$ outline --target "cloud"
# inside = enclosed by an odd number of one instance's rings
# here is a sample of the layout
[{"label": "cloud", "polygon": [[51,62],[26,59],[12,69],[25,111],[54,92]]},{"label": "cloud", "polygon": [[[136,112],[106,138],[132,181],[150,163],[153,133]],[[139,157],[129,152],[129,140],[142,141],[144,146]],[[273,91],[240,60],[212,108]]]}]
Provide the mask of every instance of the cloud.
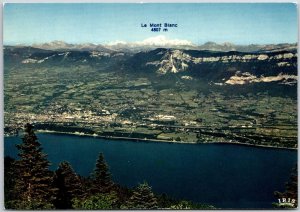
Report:
[{"label": "cloud", "polygon": [[117,41],[113,41],[106,44],[110,46],[121,44],[122,44],[126,45],[127,43],[127,42],[119,40],[115,40]]},{"label": "cloud", "polygon": [[189,41],[185,40],[173,39],[169,39],[162,35],[158,35],[160,36],[152,37],[148,38],[140,42],[135,42],[139,45],[151,45],[162,46],[179,45],[191,45],[193,44]]},{"label": "cloud", "polygon": [[130,43],[123,41],[116,41],[108,43],[107,45],[111,46],[116,45],[121,45],[140,46],[150,45],[151,46],[170,46],[189,45],[193,45],[193,43],[187,40],[173,39],[169,39],[165,36],[163,35],[159,35],[157,36],[148,38],[142,41],[130,42]]}]

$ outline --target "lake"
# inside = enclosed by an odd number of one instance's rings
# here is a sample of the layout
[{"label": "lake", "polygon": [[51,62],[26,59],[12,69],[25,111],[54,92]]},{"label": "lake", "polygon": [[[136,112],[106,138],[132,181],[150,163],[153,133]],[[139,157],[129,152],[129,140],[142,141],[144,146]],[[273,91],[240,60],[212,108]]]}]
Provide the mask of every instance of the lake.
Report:
[{"label": "lake", "polygon": [[[228,144],[184,144],[149,142],[138,142],[118,140],[109,140],[90,137],[58,134],[38,133],[38,137],[52,164],[50,169],[55,170],[59,162],[66,160],[70,162],[77,173],[87,177],[93,170],[99,153],[103,152],[115,182],[128,187],[133,187],[140,183],[147,181],[156,193],[165,193],[172,197],[190,200],[197,202],[211,204],[216,207],[227,208],[272,208],[272,203],[277,201],[273,194],[275,190],[284,191],[284,184],[289,178],[292,168],[297,162],[297,151],[281,149],[265,148]],[[5,137],[4,154],[14,157],[18,156],[15,144],[21,142],[21,137]]]}]

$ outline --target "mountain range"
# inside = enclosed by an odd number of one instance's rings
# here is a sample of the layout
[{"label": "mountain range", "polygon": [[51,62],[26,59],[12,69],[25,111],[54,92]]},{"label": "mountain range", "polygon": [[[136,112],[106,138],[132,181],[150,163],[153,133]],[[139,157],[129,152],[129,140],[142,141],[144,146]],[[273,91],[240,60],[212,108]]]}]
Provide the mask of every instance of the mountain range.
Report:
[{"label": "mountain range", "polygon": [[[40,67],[71,66],[81,66],[83,65],[108,71],[113,71],[137,75],[161,77],[164,75],[173,75],[191,83],[201,81],[219,86],[242,85],[267,84],[279,84],[291,86],[297,85],[297,52],[295,44],[257,45],[243,46],[244,50],[252,52],[232,51],[238,47],[243,48],[232,44],[226,44],[220,45],[212,42],[196,47],[199,49],[188,50],[181,48],[156,48],[152,45],[153,50],[145,46],[146,50],[135,53],[128,48],[127,52],[110,48],[106,46],[90,44],[82,44],[78,45],[61,42],[54,42],[40,45],[33,45],[33,47],[24,47],[6,46],[4,50],[5,72],[17,64],[24,66]],[[197,50],[202,48],[214,50]],[[229,48],[231,51],[224,51]]]},{"label": "mountain range", "polygon": [[[86,129],[90,132],[105,136],[144,138],[198,142],[230,141],[261,145],[297,148],[297,86],[298,82],[297,63],[298,56],[295,44],[262,45],[254,51],[245,52],[241,51],[232,51],[234,45],[209,43],[202,49],[198,46],[189,47],[188,43],[177,40],[164,42],[164,47],[158,48],[153,40],[148,40],[148,45],[134,44],[136,49],[127,46],[124,50],[111,48],[116,44],[103,45],[87,44],[74,45],[61,42],[54,42],[50,44],[27,46],[4,46],[5,122],[8,129],[21,128],[20,123],[35,122],[40,124],[40,129],[69,129],[75,131]],[[143,47],[144,51],[137,51]],[[172,44],[173,48],[168,47]]]},{"label": "mountain range", "polygon": [[[54,41],[47,43],[35,44],[29,45],[32,47],[41,49],[52,50],[63,50],[86,51],[91,51],[93,50],[110,52],[115,51],[119,51],[136,53],[142,51],[146,51],[153,50],[157,48],[170,48],[186,50],[205,50],[226,52],[230,51],[249,52],[267,52],[287,50],[288,51],[293,50],[293,51],[297,50],[297,43],[291,44],[286,43],[278,44],[258,44],[240,45],[227,42],[224,43],[208,42],[198,45],[186,40],[173,39],[169,39],[164,36],[157,36],[146,39],[142,41],[132,42],[118,41],[112,42],[105,44],[95,44],[91,43],[77,44],[73,44],[67,43],[63,41]],[[19,45],[19,47],[29,46],[27,45]]]}]

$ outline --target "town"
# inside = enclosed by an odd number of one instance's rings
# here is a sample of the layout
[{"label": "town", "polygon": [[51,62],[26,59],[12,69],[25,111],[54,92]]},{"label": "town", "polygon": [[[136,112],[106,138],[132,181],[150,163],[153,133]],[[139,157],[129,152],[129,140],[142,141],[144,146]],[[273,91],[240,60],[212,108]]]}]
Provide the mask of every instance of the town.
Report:
[{"label": "town", "polygon": [[11,71],[9,77],[5,79],[6,83],[5,90],[5,135],[14,134],[21,129],[25,123],[34,123],[37,129],[69,133],[85,134],[110,138],[120,138],[142,140],[154,140],[172,142],[202,143],[211,142],[227,142],[267,146],[297,148],[297,108],[295,99],[271,96],[266,93],[239,95],[225,95],[212,89],[208,93],[189,89],[184,83],[178,83],[173,87],[158,90],[158,84],[146,78],[133,78],[127,74],[122,76],[112,73],[105,73],[82,67],[64,70],[64,76],[57,79],[57,75],[62,74],[62,68],[44,69],[36,69],[24,70],[22,74]]}]

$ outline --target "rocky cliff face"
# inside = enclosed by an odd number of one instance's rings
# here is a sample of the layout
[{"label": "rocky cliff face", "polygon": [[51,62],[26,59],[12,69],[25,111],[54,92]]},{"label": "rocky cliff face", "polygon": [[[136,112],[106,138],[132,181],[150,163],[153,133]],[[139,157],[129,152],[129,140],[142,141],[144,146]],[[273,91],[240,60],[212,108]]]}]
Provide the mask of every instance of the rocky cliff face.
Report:
[{"label": "rocky cliff face", "polygon": [[241,85],[259,83],[271,83],[273,82],[291,86],[297,84],[297,52],[294,50],[287,51],[286,49],[266,52],[246,53],[234,51],[228,52],[222,52],[191,50],[170,49],[160,48],[153,50],[132,54],[121,52],[102,51],[94,49],[90,51],[54,50],[45,50],[28,47],[17,48],[13,47],[7,47],[3,50],[6,63],[6,67],[17,64],[28,66],[62,66],[60,65],[68,66],[87,65],[100,68],[109,71],[121,71],[130,74],[135,73],[158,76],[173,75],[184,80],[200,80],[217,85]]},{"label": "rocky cliff face", "polygon": [[184,74],[186,79],[200,78],[212,81],[218,85],[228,84],[229,85],[241,85],[250,83],[269,82],[278,82],[290,85],[297,83],[297,53],[287,51],[263,53],[253,53],[229,52],[225,53],[221,52],[197,51],[186,51],[174,49],[160,49],[145,53],[140,53],[132,58],[138,57],[131,62],[138,63],[139,70],[145,70],[153,72],[159,75],[174,74]]},{"label": "rocky cliff face", "polygon": [[296,59],[297,57],[297,53],[279,53],[274,55],[262,54],[250,54],[240,55],[232,54],[224,56],[198,57],[194,57],[182,51],[178,50],[171,50],[166,52],[158,52],[157,54],[162,56],[161,60],[147,62],[146,65],[158,67],[157,72],[162,74],[171,73],[176,73],[188,70],[189,65],[219,62],[224,63],[243,63],[259,61],[272,62],[277,62],[277,67],[281,67],[294,65],[287,60]]}]

